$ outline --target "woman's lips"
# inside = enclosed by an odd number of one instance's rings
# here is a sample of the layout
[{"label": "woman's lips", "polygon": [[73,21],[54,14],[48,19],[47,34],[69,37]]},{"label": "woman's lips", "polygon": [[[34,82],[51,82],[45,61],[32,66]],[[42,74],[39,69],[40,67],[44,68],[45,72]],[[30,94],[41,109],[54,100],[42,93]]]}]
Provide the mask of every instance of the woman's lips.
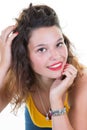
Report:
[{"label": "woman's lips", "polygon": [[57,62],[59,63],[56,63],[48,67],[48,69],[53,70],[51,71],[56,71],[61,69],[62,67],[62,62]]}]

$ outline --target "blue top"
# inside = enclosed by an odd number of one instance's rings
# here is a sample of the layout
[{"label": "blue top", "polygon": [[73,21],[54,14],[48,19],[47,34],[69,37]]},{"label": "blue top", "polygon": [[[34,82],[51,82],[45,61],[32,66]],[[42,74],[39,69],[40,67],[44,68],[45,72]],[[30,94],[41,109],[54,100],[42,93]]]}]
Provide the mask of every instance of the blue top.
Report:
[{"label": "blue top", "polygon": [[[39,112],[34,103],[31,95],[30,94],[26,101],[25,114],[25,130],[52,130],[52,120],[46,120],[46,117],[42,114]],[[64,106],[66,107],[67,113],[69,111],[68,96],[68,94],[66,94],[66,99],[65,97]]]},{"label": "blue top", "polygon": [[41,128],[35,125],[32,121],[29,113],[27,107],[25,107],[25,130],[52,130],[52,128]]}]

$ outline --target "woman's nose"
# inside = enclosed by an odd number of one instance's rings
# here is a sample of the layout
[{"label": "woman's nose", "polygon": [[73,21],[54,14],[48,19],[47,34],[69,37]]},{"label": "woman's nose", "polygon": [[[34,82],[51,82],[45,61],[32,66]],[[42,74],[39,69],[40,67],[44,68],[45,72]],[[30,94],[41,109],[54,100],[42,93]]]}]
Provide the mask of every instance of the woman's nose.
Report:
[{"label": "woman's nose", "polygon": [[60,56],[58,52],[58,50],[50,50],[50,60],[54,60],[58,59],[59,55]]}]

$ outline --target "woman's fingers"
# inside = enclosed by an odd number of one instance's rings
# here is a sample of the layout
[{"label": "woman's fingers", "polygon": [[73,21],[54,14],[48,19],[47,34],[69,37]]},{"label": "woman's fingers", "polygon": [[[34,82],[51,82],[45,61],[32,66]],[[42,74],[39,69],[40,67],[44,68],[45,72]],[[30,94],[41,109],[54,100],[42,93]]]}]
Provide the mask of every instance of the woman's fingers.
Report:
[{"label": "woman's fingers", "polygon": [[50,90],[50,101],[54,100],[53,101],[56,99],[62,99],[63,96],[67,90],[72,84],[73,83],[75,78],[77,74],[77,70],[73,65],[69,64],[67,66],[66,64],[62,73],[62,76],[65,76],[61,78],[63,79],[56,79],[53,83]]},{"label": "woman's fingers", "polygon": [[12,33],[7,39],[7,44],[10,45],[11,45],[12,41],[18,34],[18,32],[14,32],[16,33]]},{"label": "woman's fingers", "polygon": [[[15,28],[15,26],[13,25],[11,26],[10,26],[5,29],[1,32],[1,34],[0,38],[3,44],[5,44],[7,41],[8,40],[10,39],[13,40],[10,38],[13,33],[13,31]],[[12,38],[14,38],[16,36],[14,35]]]},{"label": "woman's fingers", "polygon": [[15,26],[10,26],[8,27],[2,31],[0,38],[0,56],[1,64],[6,67],[6,65],[8,69],[9,68],[11,61],[11,47],[12,41],[18,34],[18,32],[13,33],[13,31],[15,28]]},{"label": "woman's fingers", "polygon": [[68,77],[69,76],[73,76],[75,78],[77,74],[77,70],[73,65],[69,64],[65,66],[63,71],[62,74],[62,75],[66,75]]}]

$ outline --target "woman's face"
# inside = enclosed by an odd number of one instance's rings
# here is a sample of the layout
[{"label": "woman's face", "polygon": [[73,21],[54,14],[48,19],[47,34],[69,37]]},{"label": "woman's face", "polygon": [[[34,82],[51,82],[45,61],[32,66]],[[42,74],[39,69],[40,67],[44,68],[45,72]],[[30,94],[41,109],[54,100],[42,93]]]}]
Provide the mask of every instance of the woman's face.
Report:
[{"label": "woman's face", "polygon": [[52,26],[50,27],[42,27],[34,30],[32,33],[28,46],[29,50],[29,54],[32,65],[33,70],[37,73],[43,77],[41,78],[52,78],[50,79],[60,78],[65,64],[66,64],[67,60],[68,52],[67,53],[67,48],[64,42],[63,36],[61,30],[56,26]]}]

